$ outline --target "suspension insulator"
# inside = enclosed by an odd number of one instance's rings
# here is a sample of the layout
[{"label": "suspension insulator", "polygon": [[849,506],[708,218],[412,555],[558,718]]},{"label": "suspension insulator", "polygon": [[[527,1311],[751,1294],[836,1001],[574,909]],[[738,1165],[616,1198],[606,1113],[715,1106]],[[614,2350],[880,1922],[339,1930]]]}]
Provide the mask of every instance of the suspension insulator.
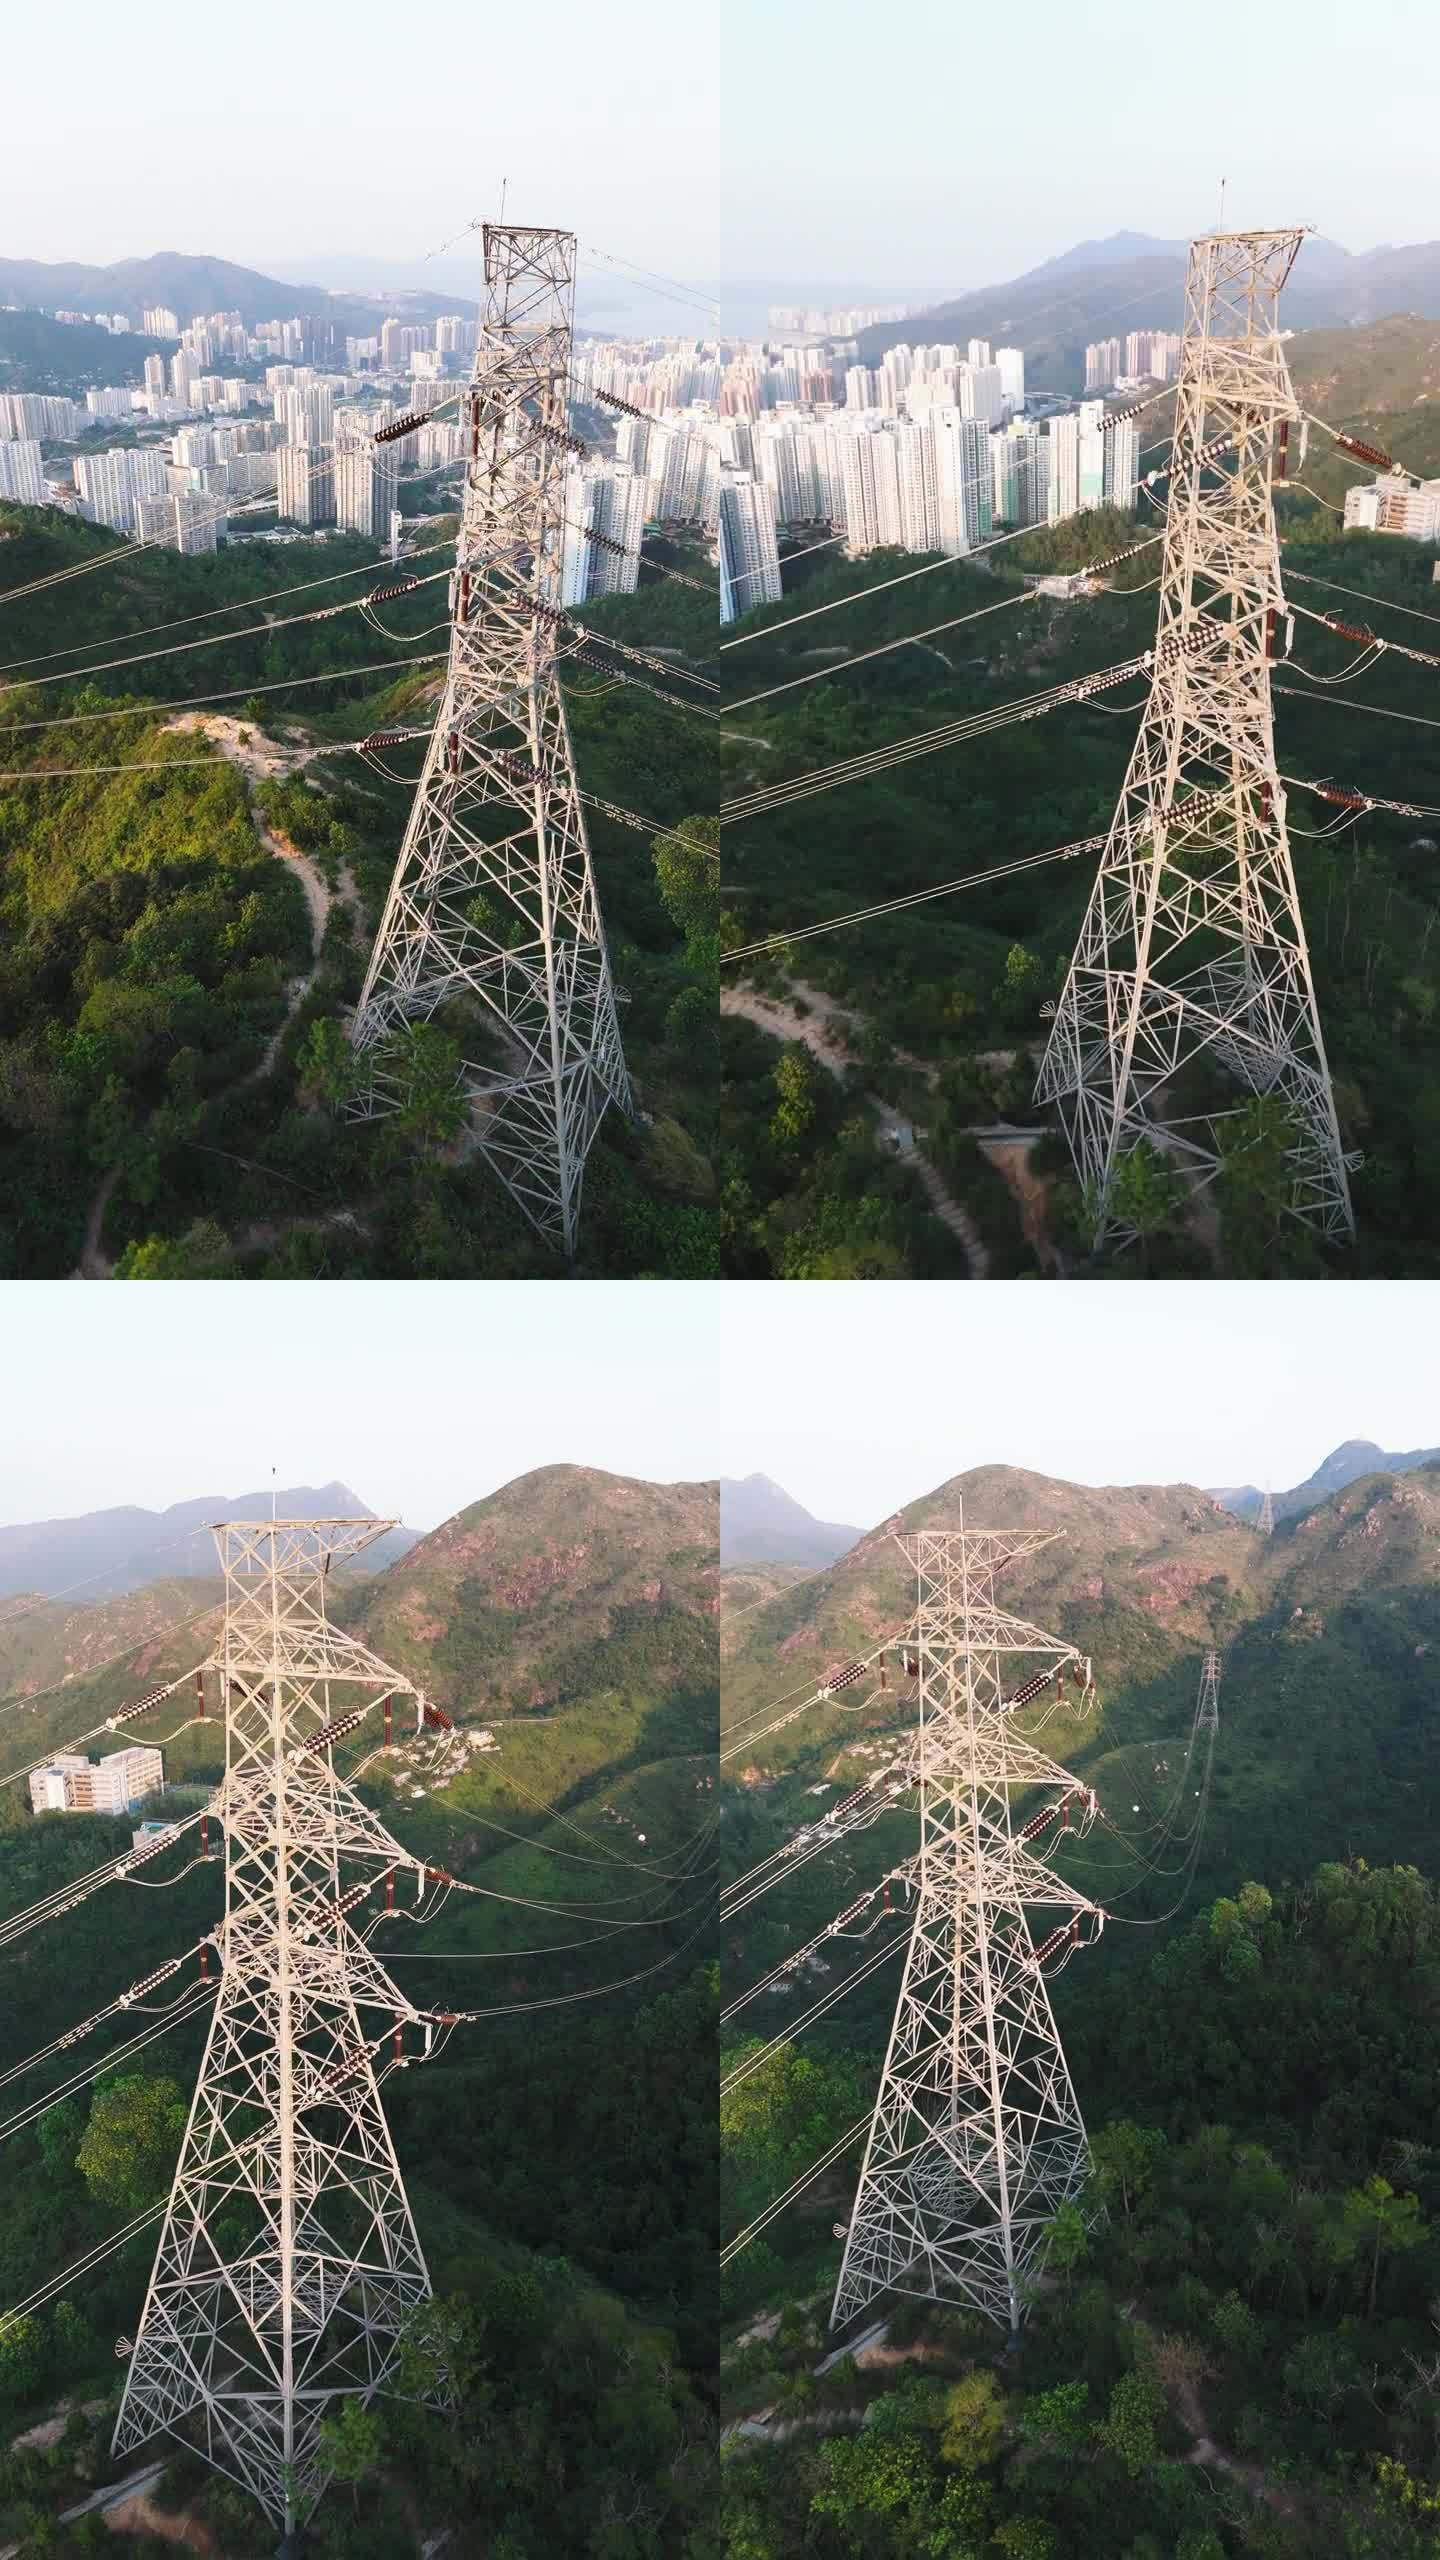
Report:
[{"label": "suspension insulator", "polygon": [[394,2057],[398,2061],[403,2060],[403,2024],[401,2019],[397,2016],[394,2023]]},{"label": "suspension insulator", "polygon": [[1344,433],[1338,433],[1335,440],[1343,450],[1387,473],[1396,471],[1396,467],[1391,456],[1382,449]]},{"label": "suspension insulator", "polygon": [[366,600],[371,606],[418,590],[422,583],[418,578],[410,577],[373,591]]},{"label": "suspension insulator", "polygon": [[209,1952],[208,1943],[202,1942],[199,1949],[200,1967],[201,1981],[209,1981]]},{"label": "suspension insulator", "polygon": [[361,752],[373,752],[407,743],[414,733],[406,731],[380,731],[367,736],[361,743]]},{"label": "suspension insulator", "polygon": [[387,1871],[385,1880],[386,1890],[385,1909],[392,1912],[395,1907],[395,1872],[392,1868]]},{"label": "suspension insulator", "polygon": [[200,1718],[204,1719],[206,1715],[205,1693],[203,1671],[197,1670],[195,1677],[195,1681],[198,1711]]},{"label": "suspension insulator", "polygon": [[384,1746],[389,1749],[392,1739],[392,1696],[388,1692],[383,1701]]},{"label": "suspension insulator", "polygon": [[1284,418],[1279,422],[1277,463],[1275,476],[1277,480],[1283,481],[1287,478],[1288,466],[1289,420]]},{"label": "suspension insulator", "polygon": [[209,1853],[208,1820],[208,1814],[202,1814],[200,1828],[201,1852],[202,1857],[208,1857]]},{"label": "suspension insulator", "polygon": [[423,411],[410,411],[376,432],[372,441],[377,445],[397,440],[417,430],[428,422],[427,413]]}]

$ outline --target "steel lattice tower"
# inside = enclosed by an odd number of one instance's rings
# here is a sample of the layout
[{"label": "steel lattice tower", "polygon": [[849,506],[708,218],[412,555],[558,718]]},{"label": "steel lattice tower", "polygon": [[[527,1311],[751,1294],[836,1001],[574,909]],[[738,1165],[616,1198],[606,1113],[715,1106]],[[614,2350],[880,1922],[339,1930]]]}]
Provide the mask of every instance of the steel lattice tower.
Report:
[{"label": "steel lattice tower", "polygon": [[[918,1610],[907,1649],[919,1659],[920,1724],[916,1757],[922,1829],[912,1936],[832,2312],[832,2326],[847,2322],[886,2290],[967,2303],[1015,2330],[1023,2314],[1022,2280],[1043,2261],[1054,2212],[1079,2192],[1088,2174],[1087,2138],[1052,2015],[1042,1962],[1104,1925],[1099,1908],[1054,1875],[1028,1845],[1065,1804],[1094,1802],[1069,1772],[1013,1731],[1013,1674],[1017,1656],[1055,1668],[1077,1658],[1074,1648],[996,1607],[993,1580],[1003,1564],[1049,1543],[1045,1537],[1014,1537],[964,1528],[920,1532],[899,1541],[918,1574]],[[1018,1833],[1012,1826],[1011,1792],[1040,1789],[1050,1803]],[[1063,1915],[1036,1948],[1027,1914],[1047,1910]]]},{"label": "steel lattice tower", "polygon": [[1268,1484],[1263,1494],[1256,1521],[1257,1530],[1263,1535],[1268,1536],[1274,1533],[1273,1495]]},{"label": "steel lattice tower", "polygon": [[1117,1160],[1147,1138],[1182,1158],[1202,1184],[1215,1178],[1223,1109],[1177,1118],[1168,1110],[1166,1086],[1204,1052],[1253,1095],[1276,1095],[1294,1116],[1289,1211],[1333,1240],[1353,1232],[1347,1177],[1288,843],[1285,798],[1275,760],[1269,670],[1283,598],[1272,499],[1272,434],[1300,418],[1277,328],[1277,301],[1304,234],[1293,230],[1210,235],[1190,246],[1154,669],[1149,698],[1037,1083],[1037,1099],[1059,1104],[1098,1242],[1131,1233],[1110,1205]]},{"label": "steel lattice tower", "polygon": [[466,405],[466,485],[451,598],[451,640],[445,689],[351,1032],[362,1070],[350,1115],[369,1118],[401,1106],[409,1090],[405,1058],[385,1046],[408,1024],[458,1000],[470,1009],[460,1086],[470,1103],[476,1145],[538,1231],[567,1255],[574,1253],[584,1161],[608,1102],[634,1113],[557,664],[566,475],[574,442],[567,430],[576,238],[564,230],[485,225],[486,309]]},{"label": "steel lattice tower", "polygon": [[222,1978],[112,2444],[118,2456],[166,2429],[242,2484],[287,2533],[311,2510],[326,2481],[317,2436],[326,2413],[342,2398],[370,2399],[391,2374],[402,2321],[432,2290],[378,2093],[372,2049],[416,2014],[345,1918],[340,1860],[416,1864],[334,1772],[330,1735],[383,1692],[418,1695],[412,1684],[326,1620],[325,1585],[330,1568],[395,1523],[365,1519],[223,1523],[215,1528],[227,1593],[220,1671],[226,1723],[226,1774],[218,1805],[226,1839],[226,1909],[218,1932]]},{"label": "steel lattice tower", "polygon": [[1209,1649],[1203,1657],[1199,1694],[1197,1702],[1196,1730],[1200,1733],[1218,1734],[1218,1715],[1221,1672],[1221,1656],[1218,1650]]}]

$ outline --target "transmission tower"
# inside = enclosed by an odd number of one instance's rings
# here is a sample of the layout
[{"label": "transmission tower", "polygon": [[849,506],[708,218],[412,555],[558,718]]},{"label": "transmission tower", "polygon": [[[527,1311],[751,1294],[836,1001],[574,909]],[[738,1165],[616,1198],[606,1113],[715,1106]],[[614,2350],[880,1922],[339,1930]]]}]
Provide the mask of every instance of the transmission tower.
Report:
[{"label": "transmission tower", "polygon": [[[403,2320],[432,2290],[377,2090],[373,2053],[418,2016],[347,1922],[341,1859],[413,1867],[415,1863],[335,1773],[331,1749],[381,1693],[419,1696],[412,1684],[326,1620],[328,1572],[395,1523],[373,1520],[227,1522],[214,1528],[225,1579],[225,1624],[218,1664],[226,1717],[226,1773],[218,1804],[226,1843],[226,1909],[218,1934],[221,1982],[116,2427],[112,2450],[122,2455],[160,2431],[177,2432],[251,2492],[286,2534],[313,2508],[327,2477],[318,2438],[326,2413],[343,2397],[369,2401],[392,2375]],[[361,2015],[379,2012],[384,2024],[368,2036]]]},{"label": "transmission tower", "polygon": [[411,1091],[411,1063],[396,1033],[454,1003],[464,1052],[459,1086],[470,1106],[474,1143],[532,1224],[565,1255],[574,1254],[584,1162],[608,1102],[634,1115],[557,662],[566,476],[577,441],[566,430],[576,243],[567,230],[485,225],[486,309],[465,408],[466,484],[451,598],[451,637],[446,685],[351,1031],[361,1073],[348,1112],[367,1119],[403,1106]]},{"label": "transmission tower", "polygon": [[1257,1530],[1264,1536],[1273,1535],[1274,1523],[1273,1501],[1270,1487],[1267,1485],[1263,1494],[1256,1521]]},{"label": "transmission tower", "polygon": [[1227,1109],[1208,1094],[1169,1091],[1184,1069],[1206,1056],[1254,1096],[1274,1096],[1290,1113],[1288,1211],[1332,1240],[1353,1232],[1347,1177],[1287,837],[1286,800],[1276,766],[1268,669],[1283,601],[1272,499],[1272,433],[1279,426],[1282,454],[1299,413],[1276,325],[1278,298],[1304,234],[1295,229],[1210,235],[1190,246],[1154,669],[1148,702],[1037,1083],[1037,1099],[1059,1104],[1097,1242],[1133,1235],[1112,1196],[1118,1162],[1145,1139],[1178,1157],[1202,1186],[1218,1172]]},{"label": "transmission tower", "polygon": [[[1074,1648],[996,1607],[993,1584],[1001,1565],[1050,1543],[1045,1537],[1015,1537],[959,1526],[900,1540],[917,1573],[918,1605],[909,1651],[919,1668],[918,1779],[922,1818],[913,1932],[832,2311],[832,2325],[845,2324],[886,2290],[969,2304],[1015,2331],[1023,2314],[1022,2280],[1042,2262],[1056,2209],[1079,2193],[1089,2171],[1085,2132],[1051,2011],[1043,1965],[1100,1934],[1104,1914],[1047,1868],[1029,1844],[1077,1805],[1088,1819],[1094,1798],[1062,1767],[1013,1731],[1013,1713],[1077,1655]],[[1012,1824],[1011,1793],[1043,1790],[1048,1800],[1018,1832]],[[1013,1693],[1006,1682],[1016,1657],[1038,1658],[1043,1669]],[[1032,1911],[1063,1915],[1036,1946],[1027,1916]]]},{"label": "transmission tower", "polygon": [[1203,1657],[1199,1695],[1197,1703],[1196,1733],[1214,1735],[1218,1733],[1221,1656],[1217,1650],[1209,1649]]}]

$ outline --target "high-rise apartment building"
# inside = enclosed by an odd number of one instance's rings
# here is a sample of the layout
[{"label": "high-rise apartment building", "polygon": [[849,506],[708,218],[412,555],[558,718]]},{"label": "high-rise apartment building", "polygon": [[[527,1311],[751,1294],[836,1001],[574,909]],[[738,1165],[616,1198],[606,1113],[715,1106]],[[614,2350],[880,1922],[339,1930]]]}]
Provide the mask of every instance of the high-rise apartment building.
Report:
[{"label": "high-rise apartment building", "polygon": [[995,351],[994,362],[999,373],[1003,407],[1005,413],[1012,416],[1022,410],[1025,404],[1025,379],[1023,350],[1017,348],[1001,347]]},{"label": "high-rise apartment building", "polygon": [[335,518],[342,529],[355,531],[381,544],[386,540],[395,487],[395,469],[371,445],[341,442],[334,451]]},{"label": "high-rise apartment building", "polygon": [[990,438],[994,516],[1009,526],[1033,525],[1045,520],[1047,512],[1047,442],[1039,426],[1016,420]]},{"label": "high-rise apartment building", "polygon": [[726,468],[720,472],[719,503],[719,531],[722,622],[728,622],[762,602],[779,600],[782,590],[773,496],[751,473]]},{"label": "high-rise apartment building", "polygon": [[1105,455],[1104,404],[1100,400],[1081,403],[1078,421],[1078,505],[1083,510],[1095,509],[1103,503],[1105,495]]},{"label": "high-rise apartment building", "polygon": [[40,506],[46,502],[40,443],[37,439],[0,440],[0,498],[16,503]]},{"label": "high-rise apartment building", "polygon": [[1085,387],[1087,391],[1105,388],[1114,382],[1121,369],[1121,342],[1117,336],[1088,345],[1085,352]]},{"label": "high-rise apartment building", "polygon": [[335,476],[330,457],[313,446],[289,443],[278,448],[275,455],[277,511],[281,517],[306,527],[333,521],[336,513]]},{"label": "high-rise apartment building", "polygon": [[1105,433],[1104,496],[1107,503],[1127,512],[1133,511],[1138,504],[1139,425],[1135,419],[1124,419],[1108,427]]},{"label": "high-rise apartment building", "polygon": [[[647,484],[624,465],[603,460],[575,467],[567,475],[561,601],[564,606],[579,604],[600,594],[634,592],[638,585],[641,549],[650,494]],[[623,556],[607,547],[610,542],[623,545]],[[594,543],[585,537],[592,532],[607,538]]]},{"label": "high-rise apartment building", "polygon": [[157,306],[143,310],[142,327],[144,334],[162,338],[174,338],[179,336],[179,324],[177,315],[167,307]]},{"label": "high-rise apartment building", "polygon": [[1079,504],[1079,448],[1080,422],[1078,414],[1072,412],[1046,421],[1047,455],[1047,519],[1054,523],[1075,512]]}]

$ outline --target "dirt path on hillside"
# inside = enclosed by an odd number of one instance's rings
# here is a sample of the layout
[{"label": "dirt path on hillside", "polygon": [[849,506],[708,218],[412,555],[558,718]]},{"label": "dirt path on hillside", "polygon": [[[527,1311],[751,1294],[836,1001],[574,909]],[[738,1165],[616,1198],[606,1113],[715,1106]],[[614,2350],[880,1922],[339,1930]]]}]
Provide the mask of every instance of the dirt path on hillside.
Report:
[{"label": "dirt path on hillside", "polygon": [[1033,1171],[1029,1160],[1036,1141],[1033,1137],[978,1138],[981,1151],[1005,1180],[1015,1200],[1025,1237],[1041,1268],[1054,1276],[1063,1276],[1062,1262],[1049,1230],[1049,1186]]},{"label": "dirt path on hillside", "polygon": [[[800,981],[793,992],[812,1009],[802,1016],[788,1002],[764,997],[747,987],[723,985],[720,1000],[722,1013],[746,1020],[772,1037],[801,1044],[839,1081],[850,1067],[862,1064],[848,1044],[845,1032],[864,1028],[862,1018],[838,1006],[810,985]],[[877,1095],[866,1094],[866,1104],[876,1121],[876,1144],[917,1172],[934,1215],[963,1246],[971,1279],[986,1279],[990,1267],[988,1251],[968,1211],[947,1192],[939,1171],[916,1143],[900,1150],[894,1142],[900,1116]],[[933,1085],[935,1073],[908,1053],[896,1052],[897,1059],[920,1070]]]},{"label": "dirt path on hillside", "polygon": [[1240,2461],[1218,2446],[1209,2434],[1197,2384],[1187,2376],[1175,2390],[1175,2409],[1192,2441],[1191,2451],[1185,2458],[1190,2466],[1219,2469],[1242,2486],[1257,2503],[1263,2503],[1278,2513],[1292,2518],[1302,2511],[1295,2495],[1271,2483],[1262,2465]]}]

